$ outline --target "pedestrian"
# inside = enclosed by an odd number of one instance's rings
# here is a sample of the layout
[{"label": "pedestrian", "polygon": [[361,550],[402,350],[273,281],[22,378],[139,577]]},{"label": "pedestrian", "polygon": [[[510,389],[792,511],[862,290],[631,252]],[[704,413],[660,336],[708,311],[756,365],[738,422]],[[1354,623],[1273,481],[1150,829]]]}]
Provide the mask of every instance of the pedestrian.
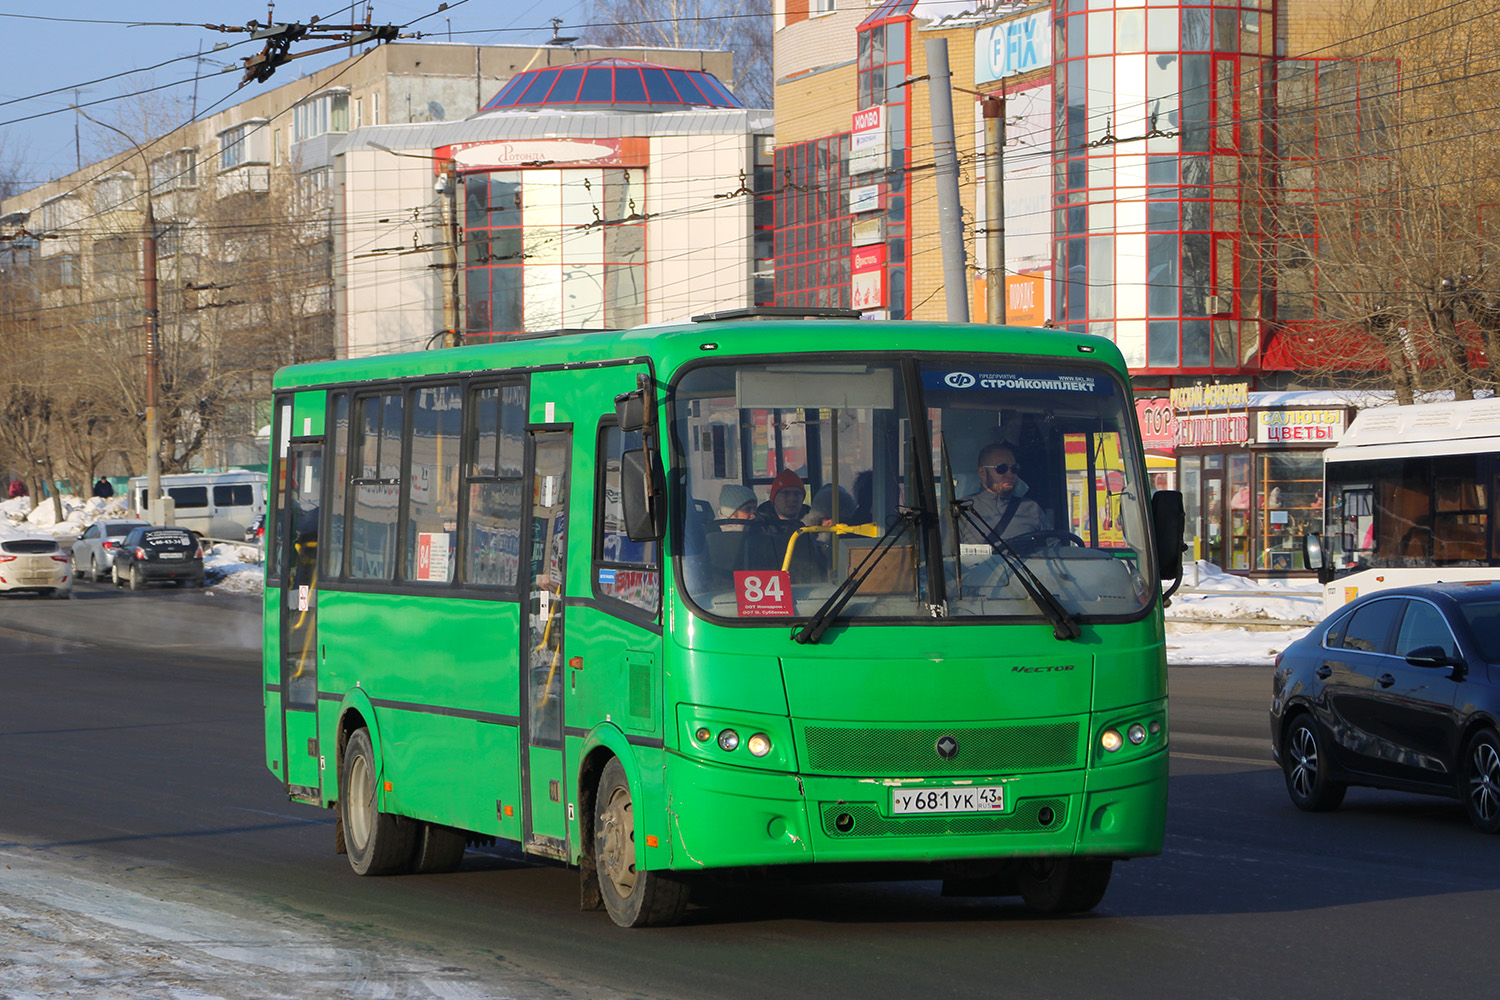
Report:
[{"label": "pedestrian", "polygon": [[29,496],[29,491],[25,483],[18,479],[13,479],[9,486],[9,498],[12,499]]},{"label": "pedestrian", "polygon": [[114,497],[114,490],[110,482],[105,477],[101,476],[94,484],[92,490],[93,496],[98,498],[107,499]]}]

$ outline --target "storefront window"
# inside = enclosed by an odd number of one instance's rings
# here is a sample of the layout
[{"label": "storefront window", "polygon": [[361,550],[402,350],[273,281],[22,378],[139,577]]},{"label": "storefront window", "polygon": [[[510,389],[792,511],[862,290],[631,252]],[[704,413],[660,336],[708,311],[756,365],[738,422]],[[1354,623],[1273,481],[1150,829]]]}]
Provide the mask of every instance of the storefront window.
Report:
[{"label": "storefront window", "polygon": [[1320,451],[1278,451],[1257,453],[1258,502],[1263,503],[1256,516],[1261,547],[1256,568],[1272,570],[1305,569],[1301,553],[1301,537],[1311,530],[1319,530],[1322,516],[1322,456]]},{"label": "storefront window", "polygon": [[1227,457],[1227,488],[1231,497],[1229,517],[1229,565],[1223,568],[1238,570],[1247,570],[1251,568],[1251,511],[1250,456],[1246,454],[1234,454]]},{"label": "storefront window", "polygon": [[1203,522],[1200,489],[1201,485],[1200,474],[1201,461],[1197,456],[1179,458],[1179,474],[1185,509],[1185,529],[1184,536],[1189,546],[1190,559],[1203,559]]}]

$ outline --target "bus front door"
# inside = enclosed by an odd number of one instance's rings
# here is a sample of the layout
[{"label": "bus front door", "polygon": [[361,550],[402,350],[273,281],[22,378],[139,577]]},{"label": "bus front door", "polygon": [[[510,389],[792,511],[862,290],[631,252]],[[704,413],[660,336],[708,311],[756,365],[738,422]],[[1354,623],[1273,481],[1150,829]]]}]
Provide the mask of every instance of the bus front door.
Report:
[{"label": "bus front door", "polygon": [[567,827],[566,804],[569,800],[563,754],[564,588],[568,534],[570,435],[566,430],[528,430],[527,455],[531,478],[525,566],[527,598],[521,635],[521,765],[524,843],[528,851],[565,859],[567,855]]},{"label": "bus front door", "polygon": [[278,511],[279,570],[281,575],[281,669],[285,778],[290,797],[315,802],[320,801],[321,773],[317,723],[317,632],[316,625],[318,540],[320,515],[322,444],[294,444],[286,457],[284,492]]}]

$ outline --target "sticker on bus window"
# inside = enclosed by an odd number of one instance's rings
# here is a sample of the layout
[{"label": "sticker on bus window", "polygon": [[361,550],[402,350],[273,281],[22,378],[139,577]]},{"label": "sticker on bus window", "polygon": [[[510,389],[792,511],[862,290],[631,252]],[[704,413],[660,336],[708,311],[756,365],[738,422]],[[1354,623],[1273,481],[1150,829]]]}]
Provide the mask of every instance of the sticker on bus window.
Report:
[{"label": "sticker on bus window", "polygon": [[742,617],[790,616],[794,613],[789,571],[780,570],[751,571],[734,571],[734,581],[738,615]]},{"label": "sticker on bus window", "polygon": [[924,370],[922,375],[924,387],[929,389],[972,390],[1019,390],[1112,395],[1114,384],[1107,378],[1090,375],[1055,372],[981,371],[973,370]]}]

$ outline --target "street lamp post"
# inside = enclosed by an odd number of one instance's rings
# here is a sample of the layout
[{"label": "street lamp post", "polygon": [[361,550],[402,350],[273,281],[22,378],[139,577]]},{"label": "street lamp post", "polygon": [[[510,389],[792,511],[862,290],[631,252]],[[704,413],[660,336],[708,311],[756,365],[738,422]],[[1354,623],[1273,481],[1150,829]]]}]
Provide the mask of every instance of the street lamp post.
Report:
[{"label": "street lamp post", "polygon": [[75,108],[77,112],[95,124],[115,132],[132,145],[141,160],[144,186],[143,292],[146,323],[145,346],[146,380],[145,388],[146,460],[148,518],[153,521],[159,520],[155,515],[161,505],[160,460],[160,436],[158,410],[158,312],[157,245],[149,161],[140,145],[121,129],[94,119],[81,109]]}]

